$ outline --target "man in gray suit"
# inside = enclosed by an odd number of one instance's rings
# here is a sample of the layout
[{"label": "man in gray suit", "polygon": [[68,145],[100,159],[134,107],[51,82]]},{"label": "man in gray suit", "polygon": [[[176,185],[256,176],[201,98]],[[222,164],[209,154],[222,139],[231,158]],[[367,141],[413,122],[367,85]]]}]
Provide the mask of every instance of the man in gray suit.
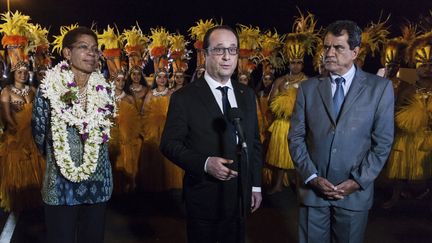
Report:
[{"label": "man in gray suit", "polygon": [[394,101],[392,84],[389,80],[364,72],[353,63],[358,54],[361,41],[361,30],[354,21],[335,21],[327,27],[324,40],[324,63],[329,75],[322,77],[315,77],[303,82],[299,87],[289,135],[289,149],[297,170],[302,181],[299,190],[300,207],[299,212],[299,242],[363,242],[363,237],[367,222],[368,212],[373,202],[373,183],[384,165],[392,145],[394,128]]}]

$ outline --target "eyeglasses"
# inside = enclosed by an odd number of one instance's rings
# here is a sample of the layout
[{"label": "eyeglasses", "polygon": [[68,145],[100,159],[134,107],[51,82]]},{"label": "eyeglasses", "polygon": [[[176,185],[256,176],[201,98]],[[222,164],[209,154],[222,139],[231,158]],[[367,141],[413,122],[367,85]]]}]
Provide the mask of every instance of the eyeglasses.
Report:
[{"label": "eyeglasses", "polygon": [[89,45],[82,43],[81,44],[73,45],[72,46],[72,47],[77,49],[81,51],[95,53],[93,54],[99,55],[100,53],[99,48],[98,50],[97,46],[90,47]]},{"label": "eyeglasses", "polygon": [[219,47],[215,47],[213,48],[208,48],[208,50],[211,54],[218,55],[224,55],[226,50],[227,52],[228,50],[229,55],[237,55],[239,51],[240,50],[236,47],[231,47],[225,48]]}]

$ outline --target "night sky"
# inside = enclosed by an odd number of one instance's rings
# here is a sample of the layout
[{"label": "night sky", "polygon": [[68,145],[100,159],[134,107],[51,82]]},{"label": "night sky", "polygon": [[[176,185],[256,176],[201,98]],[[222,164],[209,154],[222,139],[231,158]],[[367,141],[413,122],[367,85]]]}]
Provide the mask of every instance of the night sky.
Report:
[{"label": "night sky", "polygon": [[[336,0],[332,1],[324,0],[265,0],[247,1],[223,0],[217,1],[191,0],[187,1],[157,0],[119,0],[115,1],[89,0],[10,0],[12,11],[18,10],[23,13],[31,16],[33,23],[37,23],[50,28],[50,35],[57,35],[59,31],[59,26],[77,23],[81,25],[89,26],[95,21],[100,31],[109,24],[116,23],[120,30],[131,27],[137,20],[143,32],[148,33],[151,27],[163,26],[171,32],[179,32],[187,36],[187,31],[199,19],[213,18],[218,21],[223,18],[223,23],[233,26],[238,23],[248,25],[259,26],[261,30],[275,29],[281,34],[290,32],[294,18],[298,13],[296,7],[297,6],[304,12],[309,11],[315,15],[318,21],[318,25],[323,27],[338,19],[350,19],[356,21],[362,28],[372,21],[377,22],[382,11],[384,17],[391,13],[390,24],[391,37],[400,35],[399,25],[406,20],[417,21],[420,15],[428,15],[430,8],[432,11],[432,0],[360,0],[356,1],[348,0]],[[366,60],[365,69],[375,72],[378,61],[370,58]],[[0,0],[0,11],[6,11],[6,0]]]}]

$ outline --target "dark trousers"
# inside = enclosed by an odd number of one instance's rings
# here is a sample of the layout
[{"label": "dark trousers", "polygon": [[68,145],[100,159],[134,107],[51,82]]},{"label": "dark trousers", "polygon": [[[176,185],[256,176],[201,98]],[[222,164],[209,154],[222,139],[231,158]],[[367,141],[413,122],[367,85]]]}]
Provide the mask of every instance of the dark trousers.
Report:
[{"label": "dark trousers", "polygon": [[300,206],[299,213],[299,243],[306,243],[362,243],[367,223],[368,211],[354,211],[336,207],[314,207]]},{"label": "dark trousers", "polygon": [[47,228],[47,242],[52,243],[103,243],[104,239],[106,203],[96,203],[98,204],[75,205],[71,206],[67,205],[44,205],[45,211],[45,221]]},{"label": "dark trousers", "polygon": [[208,220],[192,218],[188,217],[187,222],[187,233],[188,243],[241,243],[245,242],[245,228],[245,222],[236,217],[228,219],[220,220]]}]

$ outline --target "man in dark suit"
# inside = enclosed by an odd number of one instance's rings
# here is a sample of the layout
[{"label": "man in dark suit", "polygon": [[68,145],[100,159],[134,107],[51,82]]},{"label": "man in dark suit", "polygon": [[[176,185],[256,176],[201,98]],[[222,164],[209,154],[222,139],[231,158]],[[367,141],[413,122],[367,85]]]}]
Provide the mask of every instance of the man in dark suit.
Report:
[{"label": "man in dark suit", "polygon": [[[228,26],[218,26],[209,30],[205,35],[203,47],[206,56],[205,65],[206,70],[204,76],[174,93],[171,98],[166,122],[160,145],[161,151],[166,157],[185,170],[184,185],[184,193],[187,215],[187,230],[188,242],[204,243],[209,242],[244,242],[244,223],[242,219],[241,208],[245,207],[253,212],[259,207],[262,199],[261,194],[261,169],[262,159],[257,122],[255,94],[252,89],[231,80],[231,76],[236,68],[238,57],[239,43],[237,34]],[[245,151],[239,153],[238,143],[240,136],[236,135],[234,127],[227,117],[227,113],[230,108],[238,107],[243,116],[240,122],[243,129],[247,146],[247,160]]]},{"label": "man in dark suit", "polygon": [[367,222],[368,212],[373,202],[374,181],[380,172],[389,154],[393,140],[394,124],[394,101],[392,84],[389,80],[364,72],[353,64],[358,54],[361,41],[361,30],[353,21],[337,21],[327,27],[324,42],[324,61],[328,76],[312,78],[300,84],[289,133],[289,149],[297,170],[302,181],[299,190],[300,207],[299,212],[299,242],[363,242],[363,237]]}]

